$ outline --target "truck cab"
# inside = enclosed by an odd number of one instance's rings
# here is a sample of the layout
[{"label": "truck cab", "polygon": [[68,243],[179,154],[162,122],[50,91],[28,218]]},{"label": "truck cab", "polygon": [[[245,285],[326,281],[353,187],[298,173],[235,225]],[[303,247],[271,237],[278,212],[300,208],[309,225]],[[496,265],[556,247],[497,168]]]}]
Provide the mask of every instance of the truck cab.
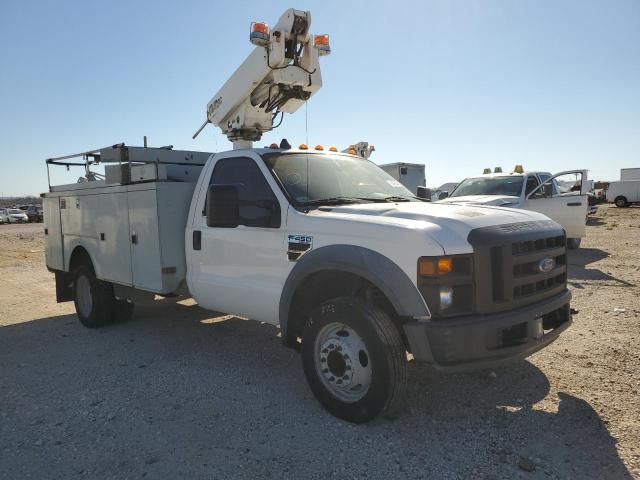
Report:
[{"label": "truck cab", "polygon": [[539,212],[559,223],[566,231],[569,248],[578,248],[582,238],[586,236],[586,222],[589,206],[587,190],[587,170],[564,171],[553,175],[548,172],[525,171],[518,165],[512,173],[489,172],[477,177],[465,178],[442,202],[452,204],[483,205],[523,209]]}]

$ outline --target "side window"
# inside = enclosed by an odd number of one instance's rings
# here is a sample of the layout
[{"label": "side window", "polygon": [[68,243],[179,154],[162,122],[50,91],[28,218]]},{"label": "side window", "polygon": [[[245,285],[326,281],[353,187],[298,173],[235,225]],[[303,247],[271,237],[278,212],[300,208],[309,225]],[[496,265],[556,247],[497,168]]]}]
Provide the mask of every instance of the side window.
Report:
[{"label": "side window", "polygon": [[530,194],[537,187],[538,187],[539,183],[536,177],[532,175],[531,175],[527,177],[527,181],[526,185],[525,194],[526,196]]},{"label": "side window", "polygon": [[[544,183],[551,178],[551,174],[539,174],[540,179],[542,183]],[[557,196],[558,192],[556,186],[555,181],[551,181],[552,187],[552,194]]]},{"label": "side window", "polygon": [[280,206],[278,201],[259,168],[252,159],[244,157],[223,159],[217,162],[210,180],[210,185],[232,185],[237,186],[239,206],[240,225],[278,228],[280,225]]}]

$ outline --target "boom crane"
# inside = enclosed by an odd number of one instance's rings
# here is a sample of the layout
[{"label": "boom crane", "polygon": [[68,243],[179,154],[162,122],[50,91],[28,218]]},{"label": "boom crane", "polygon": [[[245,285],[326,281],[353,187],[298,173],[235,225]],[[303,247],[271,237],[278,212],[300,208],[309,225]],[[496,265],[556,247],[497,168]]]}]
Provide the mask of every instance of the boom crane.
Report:
[{"label": "boom crane", "polygon": [[207,104],[207,119],[193,137],[197,136],[208,123],[218,126],[233,144],[235,148],[251,148],[253,141],[259,140],[264,132],[272,130],[277,114],[294,113],[322,86],[319,56],[330,54],[329,35],[310,35],[309,30],[311,22],[311,12],[287,9],[272,29],[265,23],[255,21],[251,24],[250,41],[257,46]]}]

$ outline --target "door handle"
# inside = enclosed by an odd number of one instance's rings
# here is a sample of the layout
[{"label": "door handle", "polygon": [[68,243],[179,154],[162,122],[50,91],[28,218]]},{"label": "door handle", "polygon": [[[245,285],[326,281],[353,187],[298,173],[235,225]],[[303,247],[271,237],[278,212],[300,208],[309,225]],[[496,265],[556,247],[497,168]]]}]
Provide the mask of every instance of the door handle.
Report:
[{"label": "door handle", "polygon": [[193,243],[193,250],[201,250],[201,231],[199,230],[194,230],[192,239]]},{"label": "door handle", "polygon": [[566,204],[569,206],[580,206],[583,204],[580,202],[570,202]]},{"label": "door handle", "polygon": [[134,232],[131,236],[131,243],[135,245],[137,245],[138,241],[138,237],[136,233]]}]

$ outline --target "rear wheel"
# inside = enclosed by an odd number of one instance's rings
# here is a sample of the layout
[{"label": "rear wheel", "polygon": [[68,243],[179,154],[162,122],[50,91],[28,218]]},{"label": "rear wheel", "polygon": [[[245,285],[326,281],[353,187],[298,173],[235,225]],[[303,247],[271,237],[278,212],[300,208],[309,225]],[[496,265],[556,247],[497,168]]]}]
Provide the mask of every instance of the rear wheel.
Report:
[{"label": "rear wheel", "polygon": [[614,202],[616,206],[621,208],[623,207],[627,207],[628,205],[627,199],[625,197],[621,196],[620,196],[616,198]]},{"label": "rear wheel", "polygon": [[408,376],[406,353],[399,331],[387,314],[358,298],[345,297],[327,301],[314,311],[303,334],[302,359],[304,372],[311,389],[318,400],[331,414],[348,421],[358,423],[369,421],[378,415],[398,409],[404,399]]},{"label": "rear wheel", "polygon": [[115,299],[112,286],[107,282],[102,281],[96,278],[93,269],[87,265],[82,265],[75,272],[73,287],[75,308],[80,321],[85,327],[92,328],[103,326],[110,323],[115,309]]},{"label": "rear wheel", "polygon": [[569,249],[578,249],[580,246],[581,242],[581,238],[571,238],[567,239],[567,245]]}]

